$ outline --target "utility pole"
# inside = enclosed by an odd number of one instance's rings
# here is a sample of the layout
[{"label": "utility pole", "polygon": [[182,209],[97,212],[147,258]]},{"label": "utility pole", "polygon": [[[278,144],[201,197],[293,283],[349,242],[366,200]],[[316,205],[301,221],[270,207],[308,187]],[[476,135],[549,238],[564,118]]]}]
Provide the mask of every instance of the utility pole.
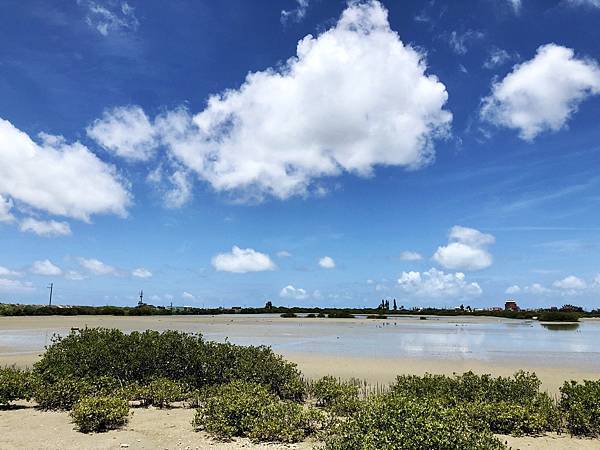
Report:
[{"label": "utility pole", "polygon": [[140,293],[140,297],[139,297],[140,299],[138,303],[139,306],[142,306],[143,304],[143,290],[141,290]]},{"label": "utility pole", "polygon": [[49,306],[52,306],[52,301],[53,287],[53,283],[49,283],[51,284],[47,287],[49,290]]}]

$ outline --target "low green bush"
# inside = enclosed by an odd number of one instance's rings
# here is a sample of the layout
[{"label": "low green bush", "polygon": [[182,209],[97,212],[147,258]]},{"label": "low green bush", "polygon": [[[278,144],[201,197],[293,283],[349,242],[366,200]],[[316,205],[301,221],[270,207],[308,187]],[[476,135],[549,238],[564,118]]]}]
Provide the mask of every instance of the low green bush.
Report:
[{"label": "low green bush", "polygon": [[73,409],[70,414],[73,421],[77,426],[80,431],[85,433],[92,432],[100,432],[121,427],[127,423],[129,408],[126,400],[113,396],[101,396],[97,397],[85,397],[74,404]]},{"label": "low green bush", "polygon": [[183,384],[178,382],[175,382],[165,378],[159,378],[152,381],[141,390],[141,398],[146,405],[153,405],[160,408],[169,407],[171,403],[186,400],[189,396],[189,388]]},{"label": "low green bush", "polygon": [[340,381],[331,376],[325,376],[310,385],[310,393],[315,398],[317,406],[322,407],[340,415],[346,415],[355,411],[358,406],[359,400],[359,388],[357,383],[352,381]]},{"label": "low green bush", "polygon": [[524,434],[533,435],[537,435],[550,430],[556,430],[559,428],[560,418],[555,406],[549,398],[544,404],[534,404],[522,405],[515,403],[502,402],[488,403],[469,403],[464,408],[469,418],[475,427],[479,426],[483,429],[488,429],[495,433],[502,434],[510,434],[519,436]]},{"label": "low green bush", "polygon": [[280,313],[280,317],[285,318],[295,318],[299,317],[293,312],[286,312],[281,314]]},{"label": "low green bush", "polygon": [[422,400],[410,399],[398,394],[389,394],[374,397],[362,402],[358,410],[346,420],[339,421],[325,440],[325,450],[416,450],[429,449],[462,450],[466,449],[497,450],[505,448],[502,443],[487,430],[478,429],[472,425],[465,412],[457,408],[450,407],[433,400]]},{"label": "low green bush", "polygon": [[571,434],[594,437],[600,436],[600,380],[595,381],[585,380],[581,383],[575,381],[565,382],[560,389],[561,395],[559,405],[561,412],[563,413],[567,428]]},{"label": "low green bush", "polygon": [[40,379],[37,379],[33,395],[34,399],[40,408],[48,410],[70,410],[76,402],[85,397],[94,396],[117,396],[129,401],[129,392],[117,379],[107,376],[102,376],[95,378],[76,378],[67,376],[50,383],[46,382]]},{"label": "low green bush", "polygon": [[31,375],[28,371],[24,371],[10,367],[6,367],[4,368],[0,368],[0,407],[6,406],[11,402],[17,400],[29,400],[33,395],[33,383]]},{"label": "low green bush", "polygon": [[252,440],[259,441],[292,443],[301,441],[320,428],[321,417],[318,412],[311,409],[306,410],[300,405],[296,403],[276,400],[266,404],[259,410],[257,415],[252,415],[247,419],[248,432],[247,436]]},{"label": "low green bush", "polygon": [[493,377],[489,375],[479,375],[469,372],[451,377],[440,375],[426,374],[422,377],[409,375],[399,376],[391,391],[409,398],[435,400],[449,407],[463,408],[474,424],[482,424],[493,432],[519,435],[524,434],[536,434],[546,431],[556,431],[560,425],[559,412],[547,393],[540,391],[541,382],[535,374],[520,371],[511,377]]},{"label": "low green bush", "polygon": [[70,410],[75,403],[82,398],[93,393],[94,389],[87,381],[70,377],[66,377],[51,383],[38,382],[35,389],[34,398],[40,408],[48,410]]},{"label": "low green bush", "polygon": [[219,439],[228,440],[234,437],[248,437],[254,440],[263,441],[296,442],[301,440],[315,429],[314,420],[314,413],[310,414],[305,413],[304,408],[298,403],[281,401],[278,397],[269,392],[265,387],[259,384],[240,381],[236,381],[217,387],[212,392],[213,396],[203,401],[198,409],[193,422],[194,427],[203,429]]},{"label": "low green bush", "polygon": [[69,379],[96,379],[103,376],[117,379],[125,386],[131,383],[147,384],[159,377],[188,384],[192,388],[200,389],[207,385],[217,385],[239,380],[259,383],[268,386],[270,391],[284,399],[299,401],[304,398],[304,386],[296,365],[285,360],[267,347],[239,346],[228,343],[205,342],[201,336],[174,331],[157,332],[153,331],[125,333],[115,329],[88,328],[75,331],[63,338],[55,337],[40,361],[35,364],[34,371],[43,384],[52,384]]}]

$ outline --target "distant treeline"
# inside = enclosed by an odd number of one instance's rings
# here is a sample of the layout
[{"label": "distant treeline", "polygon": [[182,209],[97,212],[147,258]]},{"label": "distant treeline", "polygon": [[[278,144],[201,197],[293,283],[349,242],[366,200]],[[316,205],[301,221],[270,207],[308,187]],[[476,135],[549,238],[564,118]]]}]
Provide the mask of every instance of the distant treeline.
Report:
[{"label": "distant treeline", "polygon": [[234,314],[286,314],[289,318],[296,314],[313,314],[319,317],[346,318],[358,315],[377,316],[383,319],[382,312],[389,318],[402,315],[465,316],[481,316],[518,319],[536,319],[542,321],[576,321],[580,318],[591,317],[600,317],[600,310],[596,309],[591,311],[568,311],[556,309],[522,310],[517,311],[505,310],[480,310],[428,308],[387,310],[383,311],[379,308],[331,308],[289,307],[275,306],[256,308],[222,308],[167,307],[147,305],[134,307],[116,306],[56,306],[13,304],[0,304],[0,316],[39,316],[60,315],[64,316],[85,315],[141,316],[160,315],[211,315]]}]

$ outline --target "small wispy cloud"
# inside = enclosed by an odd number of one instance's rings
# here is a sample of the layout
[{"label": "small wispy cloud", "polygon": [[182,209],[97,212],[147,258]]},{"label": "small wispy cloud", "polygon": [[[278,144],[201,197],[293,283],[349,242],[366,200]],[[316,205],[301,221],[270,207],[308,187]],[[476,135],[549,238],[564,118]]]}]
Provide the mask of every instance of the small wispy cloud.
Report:
[{"label": "small wispy cloud", "polygon": [[522,7],[522,0],[507,0],[514,13],[518,15],[519,14],[520,14]]},{"label": "small wispy cloud", "polygon": [[503,65],[509,62],[517,60],[519,58],[518,54],[512,54],[505,50],[495,47],[490,50],[488,57],[484,62],[483,67],[487,69],[494,69]]},{"label": "small wispy cloud", "polygon": [[86,8],[86,21],[89,26],[94,29],[103,36],[107,36],[112,32],[136,31],[139,26],[139,21],[135,14],[135,9],[127,2],[78,0],[78,3]]},{"label": "small wispy cloud", "polygon": [[57,276],[63,274],[62,269],[51,262],[51,261],[47,259],[45,260],[39,260],[34,262],[30,270],[33,274],[45,276]]},{"label": "small wispy cloud", "polygon": [[399,258],[405,261],[416,261],[421,260],[424,258],[423,257],[420,253],[412,251],[402,251]]},{"label": "small wispy cloud", "polygon": [[36,234],[40,236],[46,237],[67,236],[71,234],[71,230],[70,225],[66,222],[60,222],[52,220],[46,221],[39,220],[32,218],[25,218],[20,224],[20,230],[23,232],[28,232]]},{"label": "small wispy cloud", "polygon": [[451,31],[449,38],[449,44],[454,53],[458,55],[465,55],[468,51],[468,47],[471,42],[481,39],[485,36],[483,32],[475,30],[467,30],[467,31],[460,33],[456,31]]},{"label": "small wispy cloud", "polygon": [[280,18],[282,24],[286,24],[290,20],[297,22],[301,21],[306,15],[307,10],[309,6],[309,0],[296,0],[297,7],[289,10],[282,10]]},{"label": "small wispy cloud", "polygon": [[118,271],[115,267],[108,265],[101,261],[97,259],[93,258],[79,258],[78,260],[81,266],[90,272],[96,275],[117,275]]}]

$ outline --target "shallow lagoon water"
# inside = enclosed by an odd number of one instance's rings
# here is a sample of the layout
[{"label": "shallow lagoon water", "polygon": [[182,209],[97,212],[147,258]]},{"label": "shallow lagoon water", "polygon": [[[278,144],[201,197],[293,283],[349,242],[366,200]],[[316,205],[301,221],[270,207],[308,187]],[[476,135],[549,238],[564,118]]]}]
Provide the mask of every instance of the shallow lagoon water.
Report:
[{"label": "shallow lagoon water", "polygon": [[537,321],[463,317],[430,317],[420,321],[418,316],[404,316],[385,320],[360,318],[352,319],[283,319],[273,315],[234,315],[230,316],[163,316],[126,318],[93,316],[37,318],[34,328],[29,318],[0,318],[0,356],[39,353],[49,344],[54,333],[67,334],[72,326],[111,326],[127,331],[150,329],[162,330],[169,329],[201,333],[208,339],[246,345],[270,345],[275,350],[286,354],[300,353],[324,356],[330,355],[356,357],[474,360],[484,362],[526,362],[533,365],[558,367],[565,366],[582,368],[595,371],[600,369],[600,321],[588,320],[575,325],[541,324]]}]

